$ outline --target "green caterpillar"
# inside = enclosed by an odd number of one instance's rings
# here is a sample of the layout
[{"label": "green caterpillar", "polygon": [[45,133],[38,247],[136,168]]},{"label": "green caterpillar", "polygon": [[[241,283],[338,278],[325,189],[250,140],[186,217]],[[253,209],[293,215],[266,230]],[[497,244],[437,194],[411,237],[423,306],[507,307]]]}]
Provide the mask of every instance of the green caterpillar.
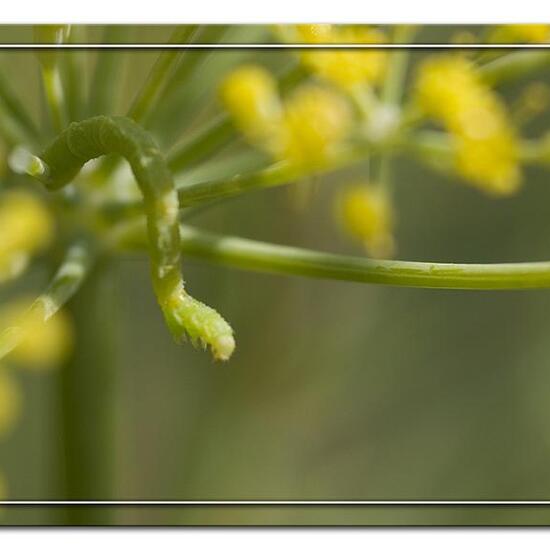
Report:
[{"label": "green caterpillar", "polygon": [[151,136],[131,119],[124,117],[97,116],[82,121],[71,123],[39,157],[32,156],[26,164],[25,171],[40,180],[50,190],[59,189],[72,181],[86,162],[103,155],[115,153],[124,157],[129,163],[143,196],[152,266],[153,287],[168,326],[175,338],[180,342],[187,334],[194,343],[201,343],[203,347],[210,346],[215,359],[227,360],[231,355],[235,346],[233,332],[229,324],[213,309],[192,298],[185,290],[180,266],[181,246],[178,220],[179,202],[173,179],[164,158]]}]

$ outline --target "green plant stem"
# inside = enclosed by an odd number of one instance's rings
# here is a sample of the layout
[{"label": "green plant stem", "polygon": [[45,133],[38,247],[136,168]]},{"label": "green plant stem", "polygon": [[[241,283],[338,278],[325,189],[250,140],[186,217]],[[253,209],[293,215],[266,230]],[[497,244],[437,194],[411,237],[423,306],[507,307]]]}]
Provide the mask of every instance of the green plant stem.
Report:
[{"label": "green plant stem", "polygon": [[[152,68],[147,80],[137,94],[128,112],[127,116],[138,122],[142,121],[147,115],[158,97],[161,90],[169,73],[182,54],[185,50],[170,49],[161,53]],[[186,44],[198,30],[198,25],[186,25],[176,29],[169,40],[169,44]]]},{"label": "green plant stem", "polygon": [[[38,128],[30,116],[27,110],[20,101],[18,96],[13,91],[9,85],[5,76],[0,72],[0,103],[2,103],[2,109],[5,113],[5,116],[9,116],[11,120],[10,122],[12,126],[17,128],[17,134],[24,140],[31,144],[38,144],[40,141]],[[23,140],[18,143],[24,143]]]},{"label": "green plant stem", "polygon": [[[88,116],[103,114],[108,115],[113,114],[117,99],[117,91],[119,87],[122,68],[120,62],[120,57],[126,55],[124,52],[115,50],[113,51],[100,51],[97,53],[96,64],[90,88]],[[123,25],[107,25],[103,33],[102,42],[108,44],[117,44],[123,42],[128,32],[127,27]]]},{"label": "green plant stem", "polygon": [[[252,271],[346,281],[407,287],[474,290],[513,290],[543,288],[550,288],[550,262],[536,262],[493,264],[466,264],[379,260],[321,252],[293,247],[273,244],[242,238],[215,234],[187,226],[181,226],[181,236],[182,248],[186,255],[215,263]],[[140,250],[146,246],[146,238],[143,223],[135,222],[119,233],[117,245],[123,249]]]},{"label": "green plant stem", "polygon": [[[70,121],[80,120],[85,114],[84,110],[86,100],[85,96],[86,82],[85,76],[87,72],[85,65],[85,60],[86,53],[82,51],[63,51],[60,56],[60,67],[63,77],[64,88],[66,92],[66,104],[68,119]],[[69,43],[85,43],[85,28],[78,25],[74,26],[69,36]]]},{"label": "green plant stem", "polygon": [[32,143],[29,139],[25,131],[9,111],[4,103],[0,100],[0,133],[2,141],[6,143],[8,146],[13,147],[19,145],[28,145]]},{"label": "green plant stem", "polygon": [[[397,105],[401,102],[401,98],[407,71],[408,61],[410,57],[410,50],[406,49],[399,49],[394,51],[390,52],[387,72],[383,83],[381,95],[382,102],[386,104]],[[396,26],[392,42],[397,44],[410,42],[415,30],[413,26],[407,25]]]},{"label": "green plant stem", "polygon": [[[88,273],[92,264],[94,253],[92,245],[87,241],[80,241],[69,247],[65,257],[45,292],[37,298],[31,307],[32,310],[39,309],[43,322],[47,322],[80,288]],[[22,340],[26,332],[21,327],[9,327],[0,334],[0,360],[9,354]]]},{"label": "green plant stem", "polygon": [[[366,150],[361,148],[345,150],[333,160],[330,165],[320,167],[313,171],[309,170],[304,170],[283,161],[255,171],[238,175],[228,179],[224,178],[190,184],[178,189],[179,204],[181,208],[200,205],[213,201],[218,201],[253,191],[292,184],[307,176],[329,173],[352,165],[364,159]],[[122,216],[134,214],[143,209],[142,203],[136,202],[109,202],[102,206],[103,211],[110,220],[116,216]]]},{"label": "green plant stem", "polygon": [[67,124],[68,119],[65,110],[65,100],[63,86],[59,69],[56,64],[55,66],[42,66],[42,75],[45,94],[50,111],[52,123],[55,131],[60,133]]},{"label": "green plant stem", "polygon": [[225,145],[228,143],[231,137],[235,135],[235,129],[228,117],[224,115],[220,115],[206,126],[202,128],[187,140],[180,144],[168,155],[167,159],[170,169],[174,172],[178,172],[192,167],[214,154]]},{"label": "green plant stem", "polygon": [[[79,292],[68,305],[77,337],[72,356],[59,372],[60,394],[60,408],[62,420],[62,458],[60,462],[64,465],[64,500],[108,500],[114,497],[113,483],[116,367],[115,363],[116,293],[116,280],[107,262],[96,266]],[[112,520],[112,508],[96,506],[68,506],[66,510],[68,525],[109,524]]]},{"label": "green plant stem", "polygon": [[[169,103],[173,98],[185,85],[193,71],[213,52],[206,47],[205,49],[195,50],[189,55],[182,57],[178,66],[169,80],[163,88],[160,94],[160,99],[164,102]],[[211,44],[218,44],[230,27],[226,25],[204,25],[197,28],[193,34],[194,42],[198,43]]]},{"label": "green plant stem", "polygon": [[[398,108],[402,100],[402,94],[406,77],[410,51],[405,49],[400,49],[390,53],[388,68],[382,88],[381,97],[382,104],[390,108]],[[387,189],[391,189],[391,161],[392,151],[385,147],[378,155],[374,155],[371,161],[371,170],[372,178],[375,184]],[[414,33],[414,27],[409,25],[398,25],[395,29],[393,39],[393,43],[406,43],[410,41]]]},{"label": "green plant stem", "polygon": [[178,191],[180,207],[192,206],[212,200],[234,196],[247,192],[255,190],[287,185],[297,181],[304,177],[314,175],[332,172],[351,165],[363,159],[366,151],[364,148],[346,150],[332,160],[330,165],[321,166],[314,170],[305,170],[283,161],[254,172],[233,177],[229,179],[221,179],[208,182],[202,182],[182,187]]}]

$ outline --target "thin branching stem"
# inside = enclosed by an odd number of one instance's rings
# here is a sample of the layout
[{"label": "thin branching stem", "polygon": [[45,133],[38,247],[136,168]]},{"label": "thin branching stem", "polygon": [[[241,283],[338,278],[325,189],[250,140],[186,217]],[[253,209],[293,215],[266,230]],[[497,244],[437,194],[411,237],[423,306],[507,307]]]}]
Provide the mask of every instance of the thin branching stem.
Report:
[{"label": "thin branching stem", "polygon": [[[182,50],[171,49],[160,53],[149,74],[144,84],[137,94],[128,112],[127,116],[131,118],[137,122],[141,122],[148,114],[158,97],[172,68],[185,51],[182,47]],[[187,44],[193,36],[198,31],[199,26],[195,25],[187,25],[183,26],[178,26],[167,43],[174,44]]]},{"label": "thin branching stem", "polygon": [[[62,262],[45,292],[37,298],[31,307],[32,314],[39,312],[41,321],[46,322],[65,305],[80,287],[89,272],[92,265],[95,252],[93,247],[89,241],[80,241],[70,246]],[[0,335],[0,359],[6,356],[24,339],[26,334],[24,324],[7,328]]]}]

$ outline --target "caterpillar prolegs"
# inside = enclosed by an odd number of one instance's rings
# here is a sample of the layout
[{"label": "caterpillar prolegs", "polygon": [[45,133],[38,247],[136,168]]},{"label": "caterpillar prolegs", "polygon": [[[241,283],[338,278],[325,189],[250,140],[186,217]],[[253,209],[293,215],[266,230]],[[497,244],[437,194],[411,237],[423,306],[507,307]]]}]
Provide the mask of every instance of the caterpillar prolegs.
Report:
[{"label": "caterpillar prolegs", "polygon": [[218,312],[195,299],[186,293],[180,264],[181,256],[181,246],[178,220],[179,202],[172,176],[164,158],[153,139],[148,133],[131,119],[123,117],[97,116],[78,122],[73,122],[37,157],[31,155],[25,163],[25,171],[39,180],[50,190],[56,190],[70,183],[87,161],[108,154],[119,154],[128,161],[143,196],[151,260],[151,269],[154,290],[168,326],[175,338],[180,341],[187,336],[195,343],[210,347],[215,358],[225,360],[231,356],[235,346],[232,328]]}]

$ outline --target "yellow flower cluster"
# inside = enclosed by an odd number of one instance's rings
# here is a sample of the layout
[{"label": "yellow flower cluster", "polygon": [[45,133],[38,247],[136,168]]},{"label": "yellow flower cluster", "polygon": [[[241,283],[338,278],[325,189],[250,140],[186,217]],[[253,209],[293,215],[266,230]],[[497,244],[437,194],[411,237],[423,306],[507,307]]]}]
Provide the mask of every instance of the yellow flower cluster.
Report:
[{"label": "yellow flower cluster", "polygon": [[393,234],[395,222],[395,215],[393,205],[386,190],[379,185],[360,183],[346,189],[341,199],[340,217],[347,231],[356,238],[360,239],[368,253],[373,257],[382,258],[393,257],[395,250],[395,240]]},{"label": "yellow flower cluster", "polygon": [[280,99],[273,77],[264,69],[254,66],[246,66],[238,69],[228,76],[221,87],[221,96],[223,103],[235,122],[251,143],[260,147],[279,160],[284,160],[301,169],[313,169],[323,165],[335,155],[341,147],[349,131],[351,124],[351,113],[345,98],[319,85],[308,84],[300,87],[285,100]]},{"label": "yellow flower cluster", "polygon": [[44,249],[49,243],[53,234],[53,221],[48,211],[39,200],[29,193],[18,191],[12,191],[2,195],[0,203],[0,248],[0,282],[17,276],[25,268],[32,254]]},{"label": "yellow flower cluster", "polygon": [[0,310],[0,332],[16,330],[17,334],[22,336],[19,343],[10,354],[10,359],[30,369],[42,369],[55,366],[66,357],[71,348],[72,338],[72,326],[67,316],[63,310],[59,311],[46,322],[43,321],[42,305],[32,307],[32,302],[27,299],[21,299],[7,305]]},{"label": "yellow flower cluster", "polygon": [[[300,55],[302,63],[311,71],[327,81],[345,89],[351,89],[359,85],[379,83],[384,76],[388,55],[384,50],[368,49],[329,49],[325,50],[303,50]],[[304,25],[297,25],[295,29],[297,42],[312,44],[377,44],[386,42],[385,34],[374,28],[367,26]]]},{"label": "yellow flower cluster", "polygon": [[472,64],[462,57],[449,55],[430,59],[421,66],[417,83],[417,95],[419,103],[424,112],[443,123],[453,138],[456,167],[461,174],[479,188],[494,195],[506,195],[514,192],[520,184],[519,149],[514,129],[509,122],[505,106],[491,89],[483,83]]}]

